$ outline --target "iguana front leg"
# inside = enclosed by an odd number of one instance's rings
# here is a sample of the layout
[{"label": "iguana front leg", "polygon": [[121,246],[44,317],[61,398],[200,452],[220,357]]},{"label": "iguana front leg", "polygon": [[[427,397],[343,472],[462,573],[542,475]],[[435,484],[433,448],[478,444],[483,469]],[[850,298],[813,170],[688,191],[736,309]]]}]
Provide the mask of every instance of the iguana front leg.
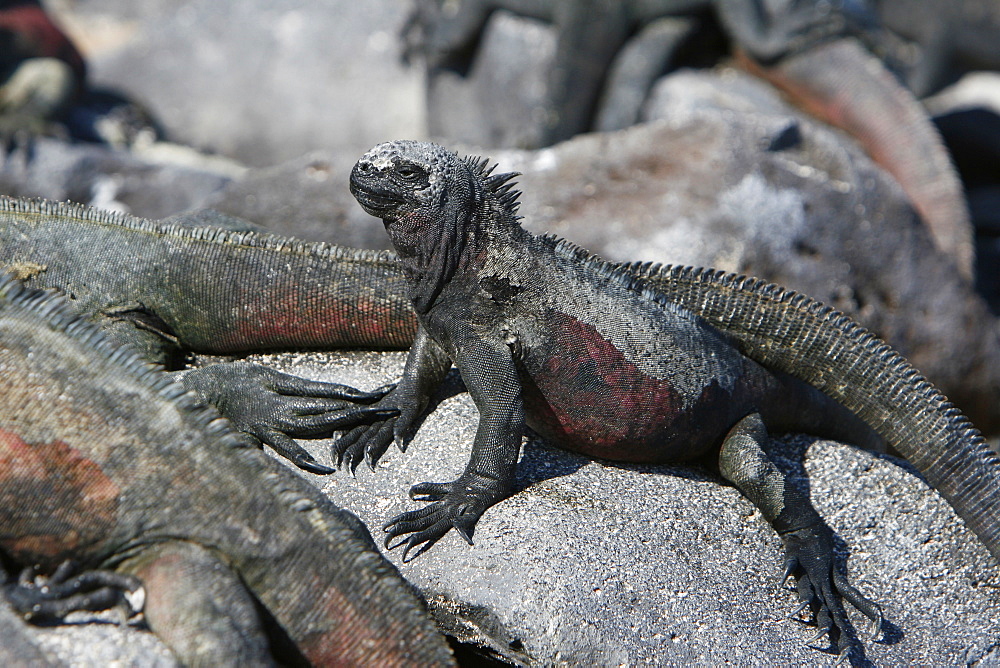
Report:
[{"label": "iguana front leg", "polygon": [[[330,474],[336,470],[319,463],[303,448],[292,438],[326,437],[339,428],[393,415],[395,411],[364,405],[379,401],[390,388],[380,388],[372,392],[363,392],[347,386],[309,380],[247,362],[231,362],[211,365],[181,373],[181,381],[186,389],[195,391],[202,399],[213,406],[258,446],[267,445],[300,468],[316,474]],[[190,352],[168,324],[151,309],[140,303],[131,303],[103,310],[101,325],[105,332],[119,343],[130,347],[146,359],[173,368],[182,367]]]},{"label": "iguana front leg", "polygon": [[852,585],[838,568],[834,555],[831,530],[821,518],[807,497],[786,481],[785,476],[765,452],[771,441],[759,413],[752,413],[741,420],[726,436],[720,454],[720,472],[753,502],[782,538],[786,552],[785,579],[794,574],[798,581],[798,593],[803,608],[810,607],[815,617],[818,631],[812,643],[828,633],[841,658],[861,658],[863,647],[854,633],[841,600],[846,599],[873,622],[875,637],[881,631],[882,615],[878,606],[866,598]]},{"label": "iguana front leg", "polygon": [[[422,544],[431,545],[453,527],[471,544],[473,529],[480,516],[492,505],[510,494],[525,424],[521,385],[510,349],[503,342],[486,340],[466,332],[467,336],[455,344],[457,355],[456,364],[481,416],[470,459],[465,471],[457,480],[447,483],[423,483],[413,486],[410,491],[410,498],[433,502],[429,506],[401,514],[382,527],[386,533],[386,546],[389,550],[404,544],[403,561],[413,548]],[[405,540],[391,546],[392,539],[405,534],[412,534]]]},{"label": "iguana front leg", "polygon": [[[356,427],[341,437],[333,446],[334,459],[339,466],[346,461],[351,471],[355,470],[363,458],[372,470],[393,441],[403,451],[417,421],[427,405],[431,394],[440,385],[451,366],[451,359],[429,336],[423,327],[419,327],[413,344],[410,350],[400,381],[386,393],[384,397],[372,406],[370,414],[355,413],[359,418],[375,418],[374,422]],[[380,411],[387,414],[378,420]]]}]

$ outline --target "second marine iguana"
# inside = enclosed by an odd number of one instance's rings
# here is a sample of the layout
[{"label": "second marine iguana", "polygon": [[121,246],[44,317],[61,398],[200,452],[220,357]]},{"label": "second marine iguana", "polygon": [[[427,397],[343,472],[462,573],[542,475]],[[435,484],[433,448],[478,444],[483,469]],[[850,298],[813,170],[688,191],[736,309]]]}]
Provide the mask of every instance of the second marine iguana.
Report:
[{"label": "second marine iguana", "polygon": [[377,404],[401,414],[348,431],[333,447],[339,460],[376,462],[393,441],[402,446],[432,393],[454,362],[481,414],[467,469],[455,482],[415,484],[409,495],[434,503],[398,516],[386,525],[387,541],[423,550],[454,527],[468,540],[481,513],[510,493],[525,426],[559,446],[592,456],[619,461],[665,463],[716,456],[722,476],[743,491],[784,539],[788,572],[798,576],[800,596],[843,654],[862,649],[848,629],[842,596],[879,625],[880,611],[851,585],[835,566],[831,532],[808,500],[791,486],[771,459],[769,430],[808,432],[874,448],[884,439],[917,467],[996,556],[1000,559],[1000,461],[965,417],[888,346],[840,314],[805,297],[757,282],[712,271],[610,265],[565,241],[530,234],[519,225],[511,174],[493,174],[484,159],[463,158],[437,145],[402,140],[378,145],[360,159],[351,175],[351,191],[366,212],[381,218],[400,257],[420,326],[398,385]]},{"label": "second marine iguana", "polygon": [[[395,258],[390,254],[311,243],[251,231],[249,224],[210,211],[160,221],[151,221],[72,204],[0,198],[0,268],[14,273],[32,287],[58,291],[67,296],[72,307],[100,325],[117,342],[134,348],[148,361],[164,364],[168,369],[182,369],[191,353],[234,355],[265,351],[357,347],[404,347],[412,340],[415,324]],[[340,385],[308,381],[251,363],[208,365],[188,372],[182,381],[213,404],[240,429],[312,473],[333,473],[290,438],[329,433],[345,416],[370,410],[355,403],[376,400],[381,393],[363,393]]]},{"label": "second marine iguana", "polygon": [[[185,665],[270,665],[274,659],[283,664],[437,666],[452,664],[451,653],[413,589],[378,551],[367,529],[354,515],[333,505],[315,487],[241,438],[219,415],[128,350],[112,344],[98,329],[69,310],[63,299],[25,287],[7,275],[0,275],[0,515],[0,563],[8,568],[36,566],[46,573],[61,572],[60,564],[71,557],[82,570],[108,569],[98,582],[133,590],[135,578],[143,583],[146,622]],[[39,592],[38,611],[61,610],[60,603]],[[20,610],[34,610],[30,592],[22,589],[15,598]],[[84,573],[74,583],[94,578]]]}]

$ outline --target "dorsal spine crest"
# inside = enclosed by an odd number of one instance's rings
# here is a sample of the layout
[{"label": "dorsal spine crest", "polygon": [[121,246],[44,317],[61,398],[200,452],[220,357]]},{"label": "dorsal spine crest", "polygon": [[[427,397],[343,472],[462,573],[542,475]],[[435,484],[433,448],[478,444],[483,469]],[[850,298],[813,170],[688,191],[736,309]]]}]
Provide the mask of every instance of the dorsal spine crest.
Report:
[{"label": "dorsal spine crest", "polygon": [[193,393],[187,392],[181,384],[173,382],[160,368],[144,361],[130,349],[112,344],[99,328],[71,309],[64,299],[53,293],[27,287],[9,274],[0,272],[0,317],[11,307],[24,309],[34,314],[53,330],[64,332],[80,344],[111,364],[122,369],[123,374],[131,377],[167,401],[175,404],[198,427],[217,437],[226,447],[247,447],[247,442],[234,431],[227,420],[223,418],[213,409],[204,405]]},{"label": "dorsal spine crest", "polygon": [[264,249],[300,255],[312,255],[335,261],[377,263],[396,263],[396,255],[389,251],[376,251],[338,246],[322,242],[307,242],[264,232],[248,231],[235,231],[209,226],[191,227],[136,217],[127,214],[106,211],[71,202],[57,202],[41,199],[23,199],[0,197],[0,214],[9,213],[21,216],[52,216],[101,225],[116,226],[139,232],[204,242]]}]

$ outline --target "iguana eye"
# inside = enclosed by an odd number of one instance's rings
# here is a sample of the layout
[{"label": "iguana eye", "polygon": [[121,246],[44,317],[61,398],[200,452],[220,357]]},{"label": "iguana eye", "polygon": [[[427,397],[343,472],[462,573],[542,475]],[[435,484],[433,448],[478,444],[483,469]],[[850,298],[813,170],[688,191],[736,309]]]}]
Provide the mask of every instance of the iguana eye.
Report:
[{"label": "iguana eye", "polygon": [[396,173],[405,180],[415,180],[421,176],[421,170],[414,166],[410,165],[401,165],[396,168]]}]

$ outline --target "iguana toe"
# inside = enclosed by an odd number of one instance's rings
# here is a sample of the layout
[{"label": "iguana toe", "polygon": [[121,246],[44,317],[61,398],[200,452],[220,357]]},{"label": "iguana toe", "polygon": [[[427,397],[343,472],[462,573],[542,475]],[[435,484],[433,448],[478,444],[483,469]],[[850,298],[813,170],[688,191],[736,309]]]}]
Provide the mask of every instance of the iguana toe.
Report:
[{"label": "iguana toe", "polygon": [[[387,534],[384,545],[389,551],[404,545],[402,560],[406,562],[420,555],[448,532],[452,528],[452,524],[445,509],[436,504],[410,513],[404,513],[390,521],[384,529]],[[408,533],[411,534],[399,542],[392,544],[393,539]],[[415,548],[419,549],[410,556],[411,551]]]},{"label": "iguana toe", "polygon": [[26,619],[34,622],[55,619],[60,619],[75,611],[97,611],[120,608],[124,619],[140,611],[133,606],[131,595],[142,589],[142,583],[136,578],[129,575],[103,570],[87,571],[71,577],[74,567],[71,562],[65,562],[53,575],[36,583],[33,571],[29,569],[22,573],[17,583],[3,587],[4,596],[14,609]]},{"label": "iguana toe", "polygon": [[832,646],[841,655],[849,658],[857,652],[860,657],[863,649],[846,614],[843,599],[850,603],[874,623],[876,637],[881,628],[882,616],[880,608],[864,596],[848,582],[845,576],[836,570],[832,546],[832,536],[826,525],[815,525],[783,534],[787,555],[786,572],[790,566],[797,579],[797,591],[801,603],[796,614],[808,607],[813,610],[818,632],[806,642],[811,646],[826,636],[830,637]]},{"label": "iguana toe", "polygon": [[319,475],[328,475],[334,473],[337,469],[323,465],[315,461],[311,456],[307,458],[294,458],[290,460],[298,467],[309,472]]},{"label": "iguana toe", "polygon": [[429,501],[435,501],[443,499],[453,491],[454,483],[433,483],[426,482],[413,485],[409,491],[409,497],[414,500]]},{"label": "iguana toe", "polygon": [[470,514],[464,514],[452,519],[452,525],[465,540],[469,545],[473,545],[472,535],[478,516]]}]

